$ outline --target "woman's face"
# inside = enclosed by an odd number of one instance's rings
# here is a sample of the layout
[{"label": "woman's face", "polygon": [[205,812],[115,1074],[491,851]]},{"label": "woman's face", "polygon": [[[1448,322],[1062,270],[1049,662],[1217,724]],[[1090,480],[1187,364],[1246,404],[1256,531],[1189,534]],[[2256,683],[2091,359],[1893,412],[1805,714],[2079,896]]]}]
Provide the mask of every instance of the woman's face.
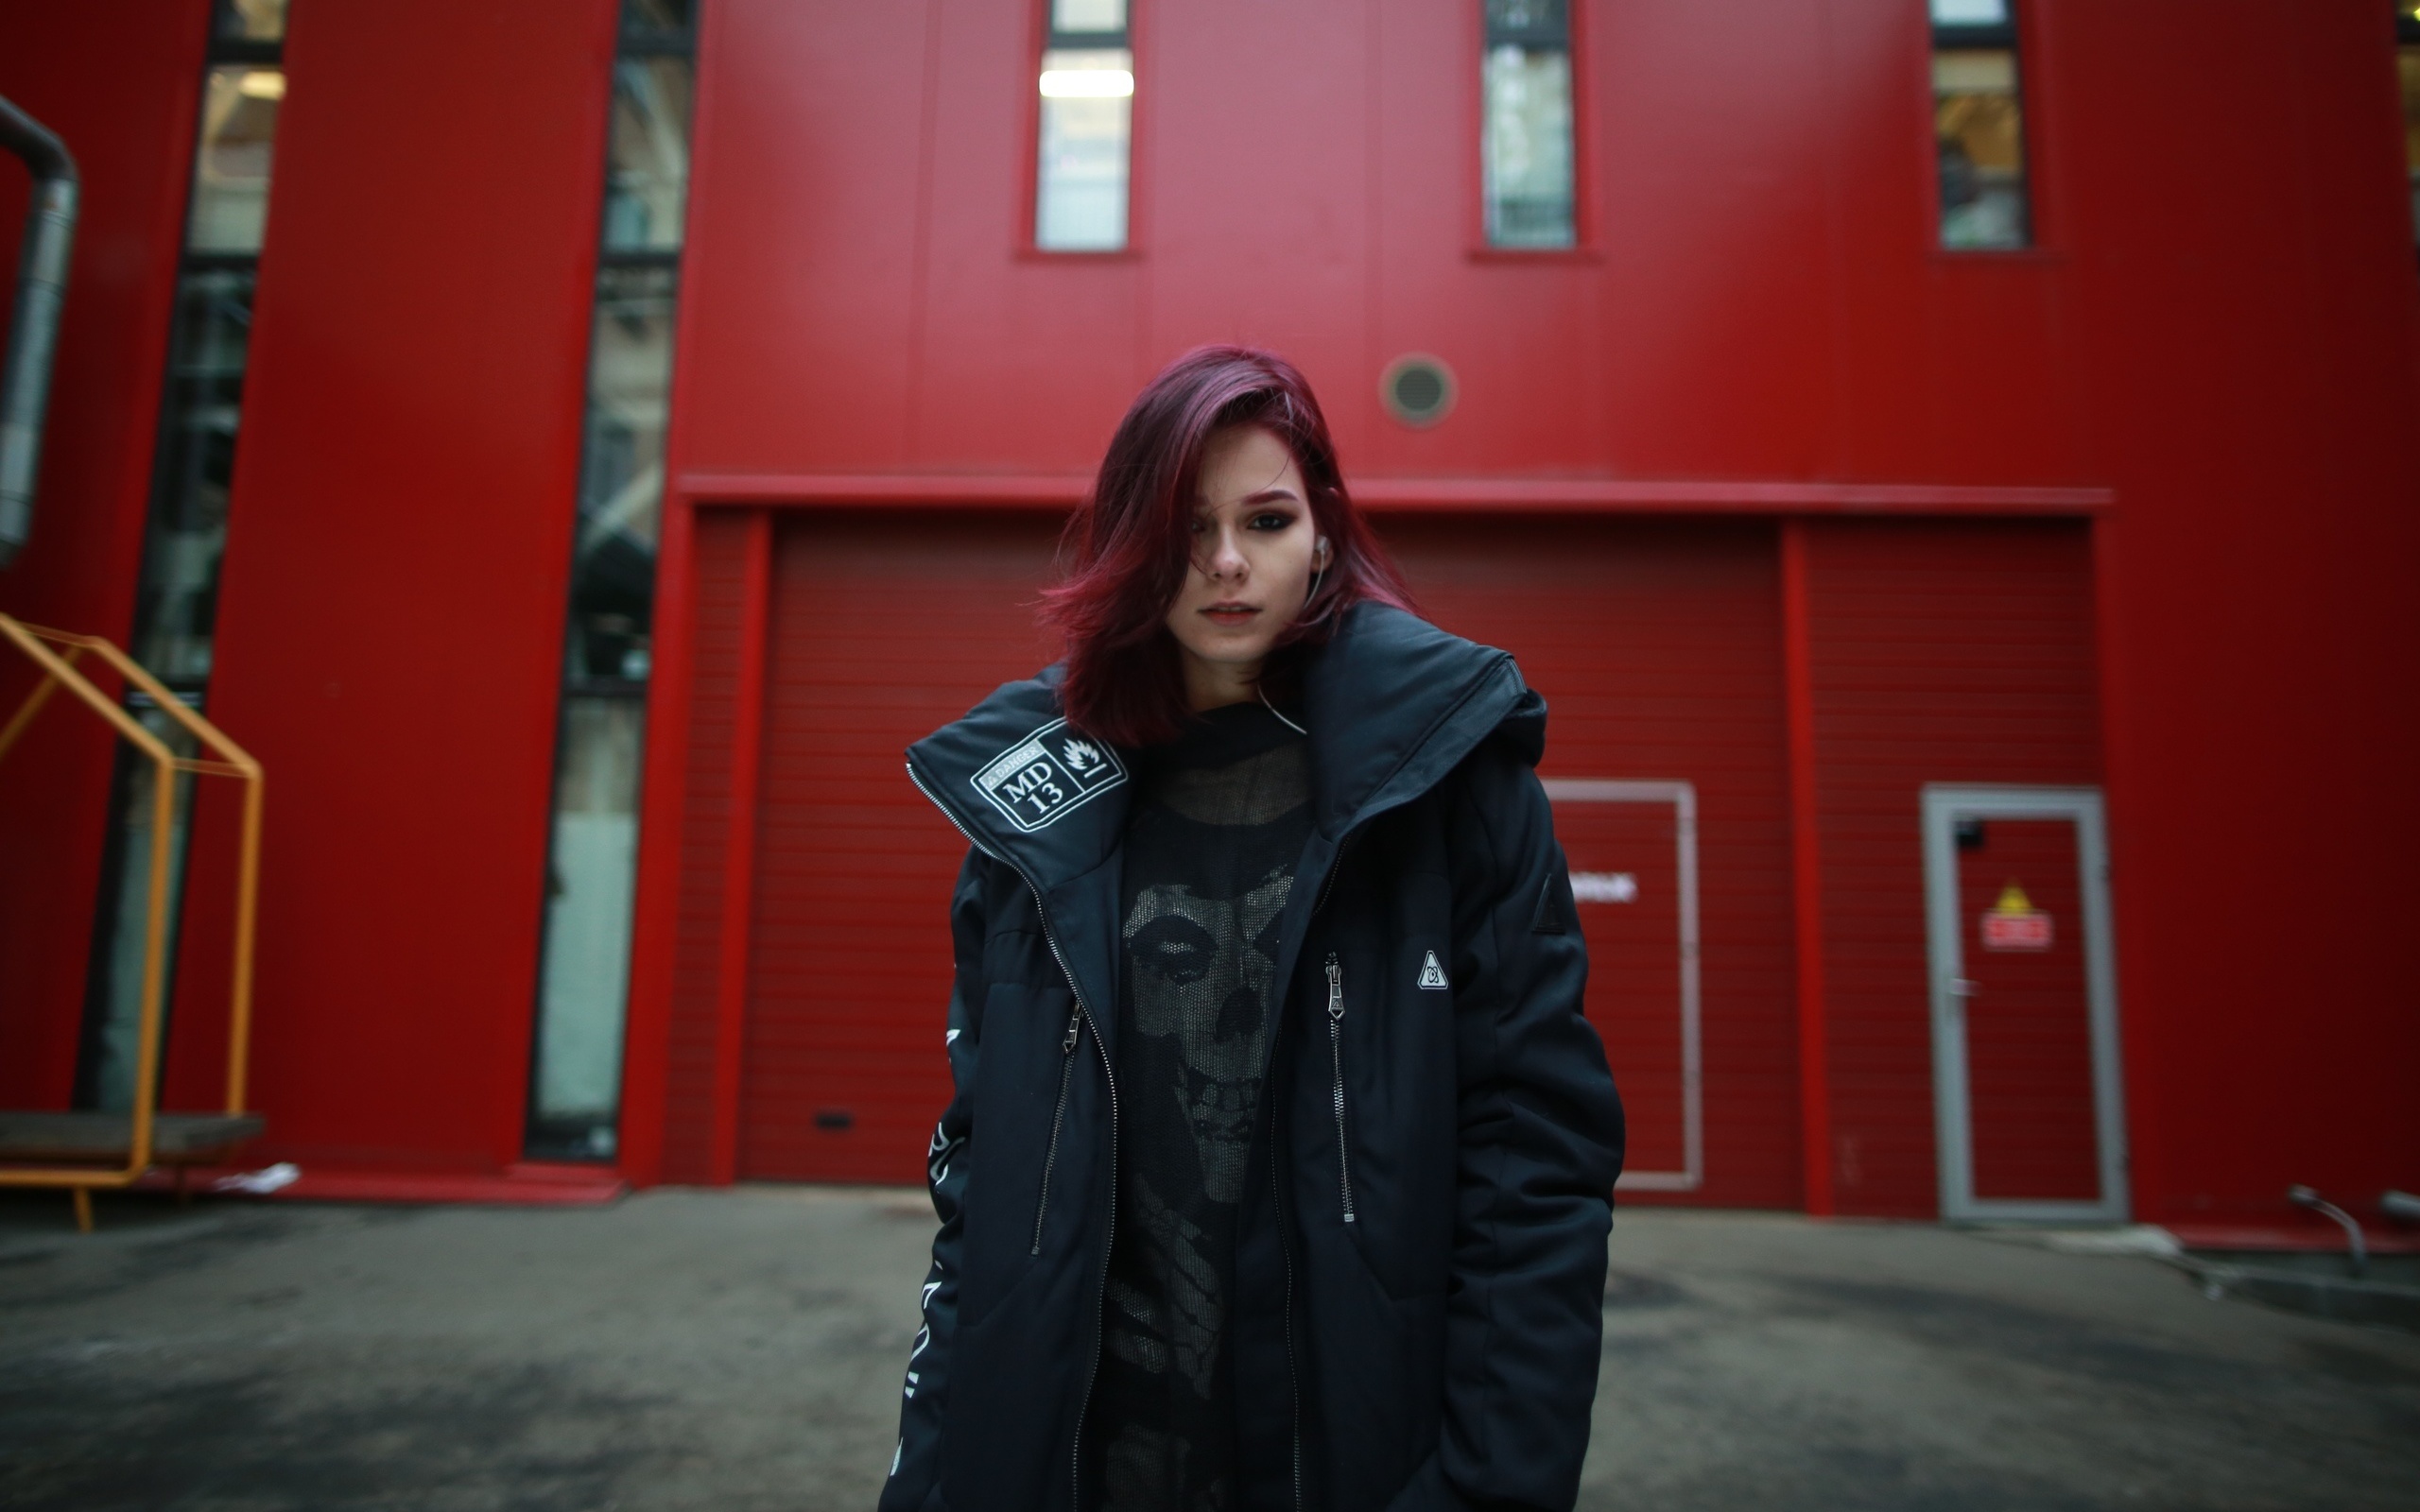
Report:
[{"label": "woman's face", "polygon": [[1205,444],[1200,470],[1189,569],[1165,621],[1182,649],[1190,703],[1198,710],[1250,698],[1262,663],[1280,635],[1295,622],[1307,599],[1315,573],[1322,564],[1305,484],[1288,447],[1268,429],[1247,423],[1214,432]]}]

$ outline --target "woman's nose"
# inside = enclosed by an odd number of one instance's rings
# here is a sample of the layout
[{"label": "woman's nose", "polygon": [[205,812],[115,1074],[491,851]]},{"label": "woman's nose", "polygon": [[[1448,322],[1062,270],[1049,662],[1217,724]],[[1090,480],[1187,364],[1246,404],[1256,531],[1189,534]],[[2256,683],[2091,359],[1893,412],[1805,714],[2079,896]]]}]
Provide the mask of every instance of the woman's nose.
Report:
[{"label": "woman's nose", "polygon": [[1241,577],[1249,569],[1233,531],[1220,529],[1216,536],[1206,566],[1207,575],[1215,578]]}]

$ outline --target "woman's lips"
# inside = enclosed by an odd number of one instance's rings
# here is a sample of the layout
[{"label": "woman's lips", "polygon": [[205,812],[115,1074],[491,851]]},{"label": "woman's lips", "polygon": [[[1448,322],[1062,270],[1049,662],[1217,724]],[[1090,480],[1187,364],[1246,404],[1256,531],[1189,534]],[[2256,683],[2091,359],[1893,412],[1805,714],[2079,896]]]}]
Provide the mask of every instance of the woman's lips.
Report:
[{"label": "woman's lips", "polygon": [[1232,626],[1246,623],[1259,612],[1257,607],[1245,604],[1232,603],[1221,603],[1205,607],[1201,612],[1215,623]]}]

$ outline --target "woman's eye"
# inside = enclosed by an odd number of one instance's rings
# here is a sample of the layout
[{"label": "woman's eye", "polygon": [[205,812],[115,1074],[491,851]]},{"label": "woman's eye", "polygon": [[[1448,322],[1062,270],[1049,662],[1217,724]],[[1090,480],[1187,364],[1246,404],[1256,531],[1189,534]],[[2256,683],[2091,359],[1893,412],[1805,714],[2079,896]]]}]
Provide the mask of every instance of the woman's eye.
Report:
[{"label": "woman's eye", "polygon": [[1253,523],[1253,528],[1265,531],[1281,531],[1292,524],[1291,517],[1283,513],[1271,512],[1256,516]]}]

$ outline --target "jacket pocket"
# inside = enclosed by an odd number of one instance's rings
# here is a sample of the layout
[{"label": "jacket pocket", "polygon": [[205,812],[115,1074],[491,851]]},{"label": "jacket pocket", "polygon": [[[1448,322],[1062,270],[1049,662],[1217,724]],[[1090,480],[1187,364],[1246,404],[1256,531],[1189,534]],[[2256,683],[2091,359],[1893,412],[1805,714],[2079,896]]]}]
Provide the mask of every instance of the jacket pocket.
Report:
[{"label": "jacket pocket", "polygon": [[1080,1039],[1082,1024],[1081,1011],[1071,1010],[1060,1047],[1061,1060],[1057,1093],[1043,1165],[1029,1255],[1039,1257],[1049,1204],[1051,1179],[1057,1164],[1071,1088],[1076,1051]]},{"label": "jacket pocket", "polygon": [[986,990],[981,1054],[965,1160],[963,1274],[960,1279],[960,1323],[979,1318],[1024,1279],[1030,1267],[1047,1182],[1066,1187],[1067,1145],[1072,1137],[1072,1057],[1062,1051],[1063,1034],[1074,1008],[1067,990],[995,982]]}]

